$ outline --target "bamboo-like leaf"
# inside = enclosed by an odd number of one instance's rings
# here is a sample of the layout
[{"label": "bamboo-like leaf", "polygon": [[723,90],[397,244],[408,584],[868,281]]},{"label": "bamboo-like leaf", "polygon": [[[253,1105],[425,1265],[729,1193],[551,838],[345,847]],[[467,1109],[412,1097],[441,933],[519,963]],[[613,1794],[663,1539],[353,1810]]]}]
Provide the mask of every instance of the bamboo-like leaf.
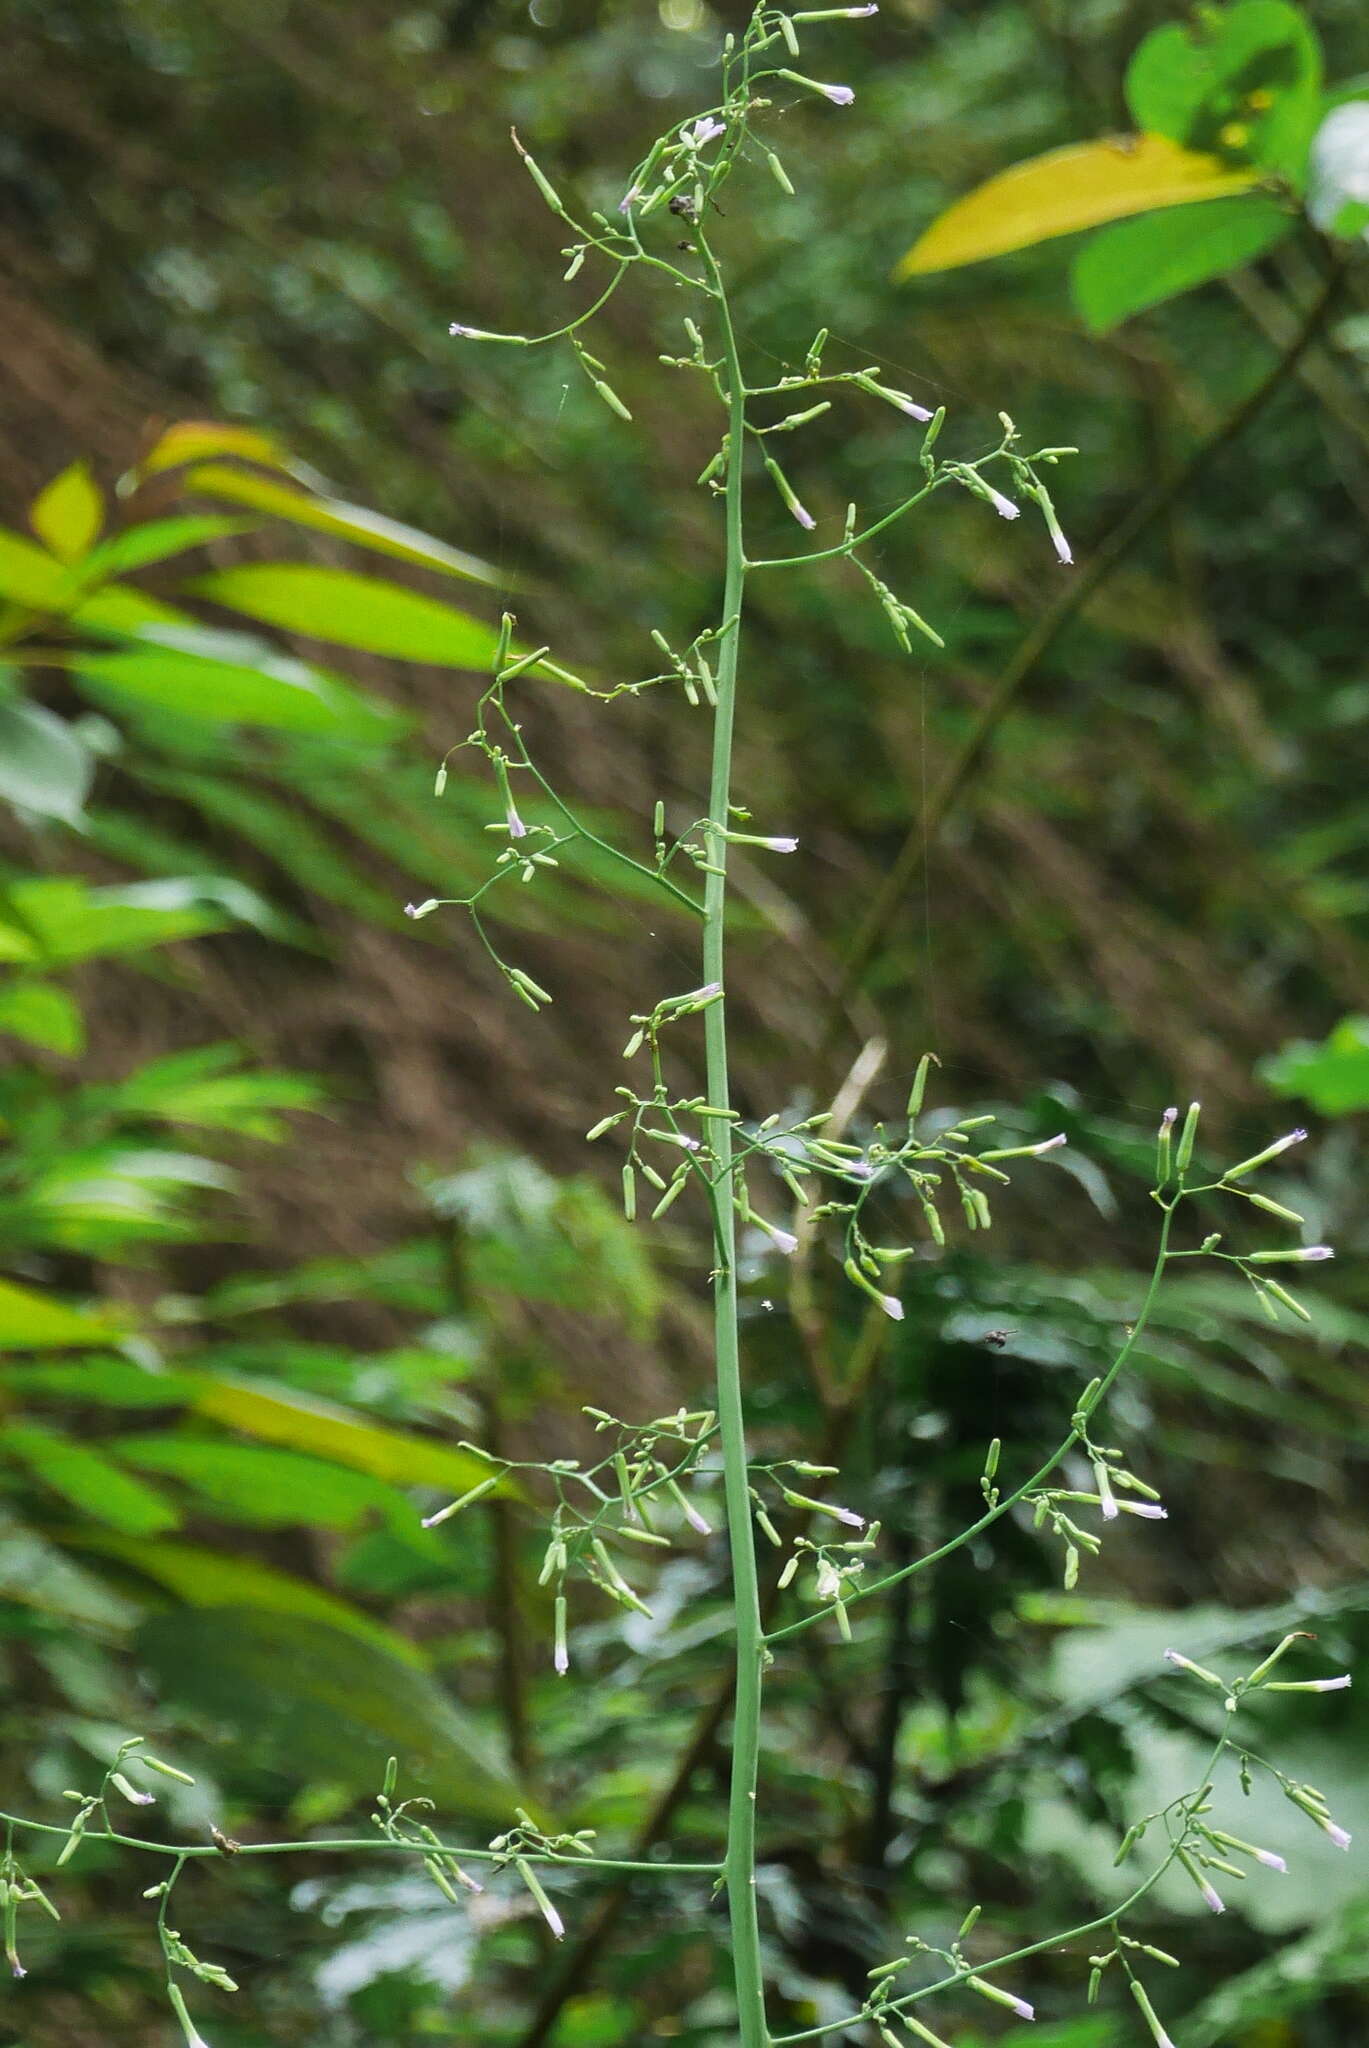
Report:
[{"label": "bamboo-like leaf", "polygon": [[54,1297],[0,1278],[0,1351],[90,1347],[105,1343],[118,1333],[110,1319],[72,1307]]},{"label": "bamboo-like leaf", "polygon": [[954,203],[933,222],[899,265],[895,276],[902,278],[949,270],[1145,212],[1247,191],[1259,176],[1250,168],[1233,168],[1212,156],[1192,152],[1156,134],[1067,145],[1010,168]]},{"label": "bamboo-like leaf", "polygon": [[502,580],[495,569],[473,557],[411,527],[345,501],[304,491],[223,463],[205,463],[190,469],[185,479],[186,489],[232,502],[309,529],[334,535],[375,551],[470,580],[495,585]]},{"label": "bamboo-like leaf", "polygon": [[200,576],[184,587],[192,594],[281,629],[368,652],[407,660],[445,664],[468,669],[487,669],[497,644],[497,633],[482,622],[435,599],[386,580],[335,568],[306,564],[270,563],[242,565]]},{"label": "bamboo-like leaf", "polygon": [[79,820],[92,777],[93,760],[68,723],[40,705],[19,700],[0,700],[0,798],[26,811],[72,824]]},{"label": "bamboo-like leaf", "polygon": [[52,1428],[26,1423],[9,1423],[0,1438],[5,1454],[28,1468],[36,1478],[85,1516],[132,1537],[151,1537],[178,1526],[181,1517],[154,1488],[124,1472],[108,1458]]}]

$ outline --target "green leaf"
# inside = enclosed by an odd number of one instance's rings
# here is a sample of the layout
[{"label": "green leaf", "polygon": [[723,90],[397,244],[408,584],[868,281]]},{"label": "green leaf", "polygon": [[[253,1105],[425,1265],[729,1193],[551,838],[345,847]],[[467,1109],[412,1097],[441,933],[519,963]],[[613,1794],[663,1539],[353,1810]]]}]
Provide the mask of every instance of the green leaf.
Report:
[{"label": "green leaf", "polygon": [[315,1108],[322,1096],[320,1084],[305,1075],[276,1070],[240,1070],[241,1050],[230,1043],[194,1049],[149,1062],[122,1083],[100,1094],[103,1105],[118,1115],[225,1130],[271,1142],[285,1135],[285,1127],[274,1111]]},{"label": "green leaf", "polygon": [[174,1374],[153,1371],[127,1360],[106,1355],[94,1355],[75,1362],[20,1364],[6,1362],[4,1373],[6,1386],[24,1393],[68,1403],[143,1408],[170,1408],[184,1405],[190,1399],[190,1389]]},{"label": "green leaf", "polygon": [[6,1455],[26,1466],[36,1478],[86,1515],[132,1537],[153,1536],[178,1526],[180,1518],[164,1497],[90,1448],[54,1430],[34,1424],[11,1423],[0,1434],[0,1447]]},{"label": "green leaf", "polygon": [[241,723],[374,741],[394,727],[393,715],[345,682],[249,636],[170,626],[150,626],[138,635],[138,646],[108,651],[77,651],[69,659],[77,680],[126,697],[141,705],[155,705],[184,718],[225,723]]},{"label": "green leaf", "polygon": [[112,577],[143,568],[216,540],[255,530],[255,521],[230,515],[194,514],[148,520],[130,527],[93,550],[82,564],[83,580],[88,583],[96,577]]},{"label": "green leaf", "polygon": [[185,1197],[189,1191],[222,1190],[233,1185],[233,1174],[216,1163],[193,1155],[152,1148],[136,1150],[112,1143],[64,1153],[45,1168],[34,1172],[18,1195],[0,1212],[12,1237],[95,1253],[146,1240],[172,1241],[192,1235],[194,1221]]},{"label": "green leaf", "polygon": [[41,1048],[69,1057],[77,1055],[85,1048],[84,1020],[79,1006],[67,991],[52,983],[32,980],[13,980],[0,987],[0,1030]]},{"label": "green leaf", "polygon": [[175,423],[165,430],[135,473],[142,478],[209,457],[229,456],[292,473],[300,469],[279,442],[259,430],[217,422],[192,420]]},{"label": "green leaf", "polygon": [[85,461],[75,462],[45,487],[30,506],[30,524],[41,541],[61,562],[72,563],[86,555],[99,535],[104,519],[104,499]]},{"label": "green leaf", "polygon": [[153,628],[176,628],[193,631],[196,623],[191,616],[131,586],[113,583],[79,596],[73,603],[69,593],[63,608],[73,624],[94,635],[104,635],[120,640],[138,637]]},{"label": "green leaf", "polygon": [[80,819],[93,774],[92,758],[68,723],[38,704],[19,700],[0,700],[0,798],[23,810],[75,825]]},{"label": "green leaf", "polygon": [[100,1578],[71,1561],[54,1545],[5,1514],[0,1514],[0,1600],[16,1603],[85,1629],[112,1632],[126,1630],[138,1617],[136,1604],[111,1591]]},{"label": "green leaf", "polygon": [[488,668],[498,637],[487,625],[435,599],[384,580],[339,569],[301,564],[250,564],[202,575],[184,587],[193,594],[278,628],[393,658],[451,665],[468,669]]},{"label": "green leaf", "polygon": [[1350,1016],[1341,1021],[1322,1043],[1295,1041],[1261,1063],[1257,1070],[1261,1079],[1278,1095],[1306,1099],[1318,1113],[1336,1117],[1369,1108],[1369,1016]]},{"label": "green leaf", "polygon": [[1139,126],[1194,150],[1221,152],[1226,158],[1278,171],[1299,187],[1321,106],[1321,56],[1317,35],[1300,9],[1284,0],[1240,0],[1229,8],[1199,8],[1190,24],[1169,23],[1155,29],[1140,43],[1128,69],[1125,90],[1128,105]]},{"label": "green leaf", "polygon": [[262,1381],[195,1374],[193,1406],[201,1415],[260,1440],[301,1450],[394,1484],[461,1493],[490,1474],[490,1466],[472,1454],[434,1441],[364,1421],[347,1410]]},{"label": "green leaf", "polygon": [[232,918],[223,905],[208,898],[204,881],[182,878],[94,889],[73,877],[43,877],[18,882],[0,897],[0,958],[61,965],[96,956],[125,954],[222,929]]},{"label": "green leaf", "polygon": [[75,588],[69,571],[49,554],[26,539],[8,529],[0,529],[0,597],[29,610],[61,613]]},{"label": "green leaf", "polygon": [[410,1501],[395,1487],[356,1470],[285,1449],[225,1442],[222,1438],[160,1433],[116,1439],[107,1448],[137,1468],[184,1481],[232,1519],[263,1527],[314,1525],[347,1530],[377,1509],[388,1518],[414,1515]]},{"label": "green leaf", "polygon": [[15,1351],[96,1346],[120,1334],[113,1319],[72,1308],[53,1297],[0,1278],[0,1350]]},{"label": "green leaf", "polygon": [[895,271],[898,279],[948,270],[1145,212],[1246,191],[1257,179],[1252,171],[1228,167],[1211,155],[1196,154],[1157,134],[1066,145],[997,175],[954,204],[934,220]]},{"label": "green leaf", "polygon": [[201,1717],[235,1732],[254,1760],[285,1772],[294,1782],[326,1782],[373,1794],[391,1754],[403,1758],[405,1791],[432,1799],[440,1811],[502,1822],[519,1794],[497,1751],[472,1718],[449,1700],[397,1636],[359,1658],[353,1635],[314,1616],[215,1605],[213,1612],[154,1616],[140,1628],[137,1647],[165,1693]]},{"label": "green leaf", "polygon": [[1254,193],[1118,223],[1092,238],[1075,259],[1071,279],[1074,301],[1085,323],[1095,333],[1106,332],[1128,318],[1246,264],[1273,247],[1291,232],[1296,218],[1275,200]]},{"label": "green leaf", "polygon": [[69,1538],[76,1547],[115,1559],[160,1586],[188,1607],[219,1609],[246,1608],[290,1618],[292,1623],[316,1622],[351,1638],[352,1668],[357,1669],[356,1641],[407,1665],[423,1668],[423,1653],[414,1645],[343,1600],[289,1574],[246,1557],[226,1555],[198,1545],[144,1540],[134,1536],[82,1529]]},{"label": "green leaf", "polygon": [[499,573],[487,564],[409,526],[338,499],[311,494],[221,463],[208,463],[192,469],[185,478],[186,488],[207,496],[222,498],[309,529],[328,533],[380,553],[463,578],[489,584],[503,583]]}]

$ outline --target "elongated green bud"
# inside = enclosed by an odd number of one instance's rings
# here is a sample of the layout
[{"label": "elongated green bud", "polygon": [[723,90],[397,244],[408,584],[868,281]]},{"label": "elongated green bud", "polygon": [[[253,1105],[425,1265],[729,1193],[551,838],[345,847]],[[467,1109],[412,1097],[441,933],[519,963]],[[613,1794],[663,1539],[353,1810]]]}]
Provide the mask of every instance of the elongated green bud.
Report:
[{"label": "elongated green bud", "polygon": [[569,219],[563,203],[552,185],[530,154],[522,144],[515,129],[510,132],[514,146],[531,178],[552,212],[563,219]]},{"label": "elongated green bud", "polygon": [[439,1525],[486,1496],[500,1483],[501,1475],[492,1474],[445,1507],[429,1517],[423,1518],[421,1526],[431,1528]]},{"label": "elongated green bud", "polygon": [[773,151],[766,151],[767,163],[776,182],[787,196],[795,196],[795,189],[782,162]]},{"label": "elongated green bud", "polygon": [[1175,1169],[1181,1175],[1185,1173],[1192,1159],[1200,1113],[1200,1102],[1194,1101],[1189,1106],[1181,1132],[1175,1156]]}]

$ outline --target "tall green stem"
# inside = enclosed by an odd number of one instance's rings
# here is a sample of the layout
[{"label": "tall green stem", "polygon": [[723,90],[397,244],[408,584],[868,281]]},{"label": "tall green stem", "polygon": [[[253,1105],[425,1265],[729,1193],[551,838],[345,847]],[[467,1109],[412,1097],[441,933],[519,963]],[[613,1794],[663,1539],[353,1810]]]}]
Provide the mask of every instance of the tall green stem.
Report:
[{"label": "tall green stem", "polygon": [[[756,1802],[764,1648],[752,1523],[739,1346],[731,1126],[721,1117],[712,1120],[716,1180],[714,1302],[716,1388],[733,1585],[736,1669],[726,1865],[740,2048],[768,2048],[756,1894]],[[725,290],[715,261],[704,249],[722,332],[729,418],[726,476],[726,575],[716,681],[703,942],[703,980],[725,986],[726,865],[735,707],[745,569],[742,486],[746,427],[746,392]],[[716,1109],[730,1109],[726,998],[705,1011],[706,1083],[709,1105]]]}]

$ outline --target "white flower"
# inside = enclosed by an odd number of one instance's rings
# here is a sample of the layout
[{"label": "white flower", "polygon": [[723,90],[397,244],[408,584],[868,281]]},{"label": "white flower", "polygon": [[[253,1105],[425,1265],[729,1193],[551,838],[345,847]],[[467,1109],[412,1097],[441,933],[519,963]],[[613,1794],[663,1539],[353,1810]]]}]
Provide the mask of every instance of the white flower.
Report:
[{"label": "white flower", "polygon": [[1254,1852],[1257,1860],[1263,1865],[1282,1874],[1287,1874],[1288,1867],[1284,1858],[1276,1853],[1257,1848]]},{"label": "white flower", "polygon": [[1344,104],[1327,115],[1314,139],[1309,160],[1308,213],[1314,225],[1324,232],[1331,231],[1345,206],[1369,205],[1369,101],[1361,100]]},{"label": "white flower", "polygon": [[1002,518],[1015,521],[1020,515],[1020,507],[1011,500],[988,484],[984,484],[983,488],[989,501]]},{"label": "white flower", "polygon": [[818,83],[818,90],[833,104],[839,106],[848,106],[853,103],[855,95],[853,89],[845,85]]}]

